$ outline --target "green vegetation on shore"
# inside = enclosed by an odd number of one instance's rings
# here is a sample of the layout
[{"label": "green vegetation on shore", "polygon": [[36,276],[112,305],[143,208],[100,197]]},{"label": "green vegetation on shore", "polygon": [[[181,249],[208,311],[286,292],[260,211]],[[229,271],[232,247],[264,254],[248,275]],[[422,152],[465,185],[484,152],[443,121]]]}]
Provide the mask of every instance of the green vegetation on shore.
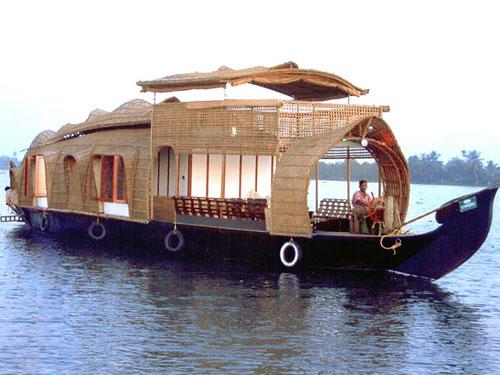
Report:
[{"label": "green vegetation on shore", "polygon": [[[500,166],[492,161],[485,162],[481,157],[480,152],[474,150],[472,151],[462,151],[461,156],[452,158],[446,163],[440,160],[440,155],[434,151],[428,154],[414,155],[408,158],[411,182],[419,184],[438,184],[455,185],[478,186],[487,186],[491,184],[500,182]],[[363,179],[370,181],[377,181],[378,175],[378,169],[375,163],[367,162],[359,162],[356,160],[351,160],[351,180],[356,181]],[[334,163],[319,162],[319,175],[322,180],[346,180],[346,161]]]}]

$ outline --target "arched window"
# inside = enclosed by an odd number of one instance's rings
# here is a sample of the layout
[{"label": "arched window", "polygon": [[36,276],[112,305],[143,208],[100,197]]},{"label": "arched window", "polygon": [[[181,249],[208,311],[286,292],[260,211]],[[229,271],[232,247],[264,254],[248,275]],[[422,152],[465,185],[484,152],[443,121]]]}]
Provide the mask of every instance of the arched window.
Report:
[{"label": "arched window", "polygon": [[101,156],[101,200],[109,202],[124,203],[126,202],[125,173],[124,163],[122,157],[118,155],[114,155],[110,156]]}]

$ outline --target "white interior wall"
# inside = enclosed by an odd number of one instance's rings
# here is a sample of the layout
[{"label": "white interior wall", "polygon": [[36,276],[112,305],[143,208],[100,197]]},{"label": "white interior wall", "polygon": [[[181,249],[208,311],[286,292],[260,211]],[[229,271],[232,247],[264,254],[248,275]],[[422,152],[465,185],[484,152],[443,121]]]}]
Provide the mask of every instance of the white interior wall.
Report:
[{"label": "white interior wall", "polygon": [[258,158],[258,168],[257,189],[258,195],[263,198],[270,197],[271,193],[272,169],[272,157],[265,155],[260,155]]},{"label": "white interior wall", "polygon": [[159,169],[157,165],[158,178],[159,190],[159,196],[168,196],[168,177],[169,159],[168,161],[169,156],[170,148],[161,150],[158,160],[159,162]]},{"label": "white interior wall", "polygon": [[214,154],[209,156],[209,192],[208,196],[210,197],[217,198],[221,197],[221,191],[222,167],[223,155]]},{"label": "white interior wall", "polygon": [[256,156],[254,155],[242,155],[242,167],[241,188],[241,192],[242,198],[247,197],[251,192],[255,192],[255,188]]},{"label": "white interior wall", "polygon": [[188,190],[188,155],[186,154],[180,154],[179,167],[179,173],[180,177],[179,184],[179,195],[182,196],[187,196]]},{"label": "white interior wall", "polygon": [[225,198],[239,198],[239,165],[240,155],[226,155],[226,160],[225,183]]},{"label": "white interior wall", "polygon": [[[153,172],[154,180],[154,193],[156,196],[159,182],[161,196],[176,196],[177,182],[177,176],[176,155],[172,149],[168,148],[159,153],[160,172],[158,176],[158,161],[155,159]],[[271,193],[272,174],[276,164],[276,159],[266,155],[259,155],[257,163],[257,192],[260,197],[269,197]],[[207,154],[192,154],[192,169],[191,196],[206,197],[207,158]],[[240,155],[226,155],[225,172],[225,198],[238,198],[240,189]],[[222,196],[222,171],[224,155],[214,154],[209,156],[208,197],[217,198]],[[241,194],[243,199],[248,193],[255,190],[256,155],[243,155],[241,169]],[[187,197],[188,187],[188,154],[181,154],[179,164],[180,179],[179,188],[179,195]]]},{"label": "white interior wall", "polygon": [[129,211],[128,204],[118,203],[108,202],[104,202],[103,209],[105,214],[113,215],[118,216],[124,216],[128,217],[129,215]]},{"label": "white interior wall", "polygon": [[177,175],[176,160],[176,156],[174,151],[170,147],[169,151],[170,155],[169,180],[168,195],[171,196],[175,196],[177,192],[176,193],[177,185]]},{"label": "white interior wall", "polygon": [[191,195],[199,197],[206,197],[206,191],[207,159],[207,154],[192,154],[192,169],[191,173],[192,178],[191,185]]},{"label": "white interior wall", "polygon": [[36,205],[40,208],[48,208],[48,202],[47,197],[36,197]]}]

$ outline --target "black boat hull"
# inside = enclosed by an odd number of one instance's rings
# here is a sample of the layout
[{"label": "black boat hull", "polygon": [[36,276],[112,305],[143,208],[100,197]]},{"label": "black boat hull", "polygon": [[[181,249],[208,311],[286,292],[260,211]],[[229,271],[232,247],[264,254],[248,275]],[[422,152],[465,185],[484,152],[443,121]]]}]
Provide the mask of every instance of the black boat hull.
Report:
[{"label": "black boat hull", "polygon": [[[440,278],[460,266],[478,250],[486,238],[492,221],[493,202],[498,187],[492,187],[470,195],[459,198],[444,205],[436,212],[436,219],[441,225],[435,230],[421,234],[404,234],[384,238],[384,245],[389,246],[400,240],[402,245],[393,251],[382,248],[380,243],[381,237],[372,235],[360,235],[338,232],[314,232],[312,238],[293,238],[302,256],[292,267],[285,266],[280,258],[280,250],[291,238],[280,236],[272,236],[262,228],[240,225],[233,221],[231,226],[221,226],[215,222],[209,225],[178,223],[176,229],[182,234],[184,242],[178,252],[168,251],[165,247],[165,236],[174,229],[173,223],[154,221],[146,224],[107,218],[100,219],[106,230],[106,235],[102,241],[120,241],[132,244],[139,251],[159,253],[166,256],[178,256],[217,260],[235,260],[259,264],[269,269],[300,271],[311,269],[324,270],[335,269],[392,271],[432,280]],[[94,216],[22,207],[33,229],[61,234],[65,236],[89,238],[88,229],[95,220]],[[461,211],[461,202],[473,196],[475,207]]]}]

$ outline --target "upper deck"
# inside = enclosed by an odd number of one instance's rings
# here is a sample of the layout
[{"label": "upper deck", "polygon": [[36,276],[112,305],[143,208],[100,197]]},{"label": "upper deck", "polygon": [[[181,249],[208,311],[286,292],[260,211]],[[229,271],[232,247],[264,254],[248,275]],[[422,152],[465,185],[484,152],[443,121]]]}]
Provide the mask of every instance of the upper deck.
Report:
[{"label": "upper deck", "polygon": [[167,144],[179,152],[222,153],[246,153],[268,155],[275,155],[286,150],[294,140],[306,138],[344,128],[354,120],[371,116],[382,117],[382,113],[390,110],[387,106],[352,105],[299,101],[265,100],[224,100],[204,102],[171,102],[161,103],[153,106],[152,125],[152,145],[159,147]]}]

